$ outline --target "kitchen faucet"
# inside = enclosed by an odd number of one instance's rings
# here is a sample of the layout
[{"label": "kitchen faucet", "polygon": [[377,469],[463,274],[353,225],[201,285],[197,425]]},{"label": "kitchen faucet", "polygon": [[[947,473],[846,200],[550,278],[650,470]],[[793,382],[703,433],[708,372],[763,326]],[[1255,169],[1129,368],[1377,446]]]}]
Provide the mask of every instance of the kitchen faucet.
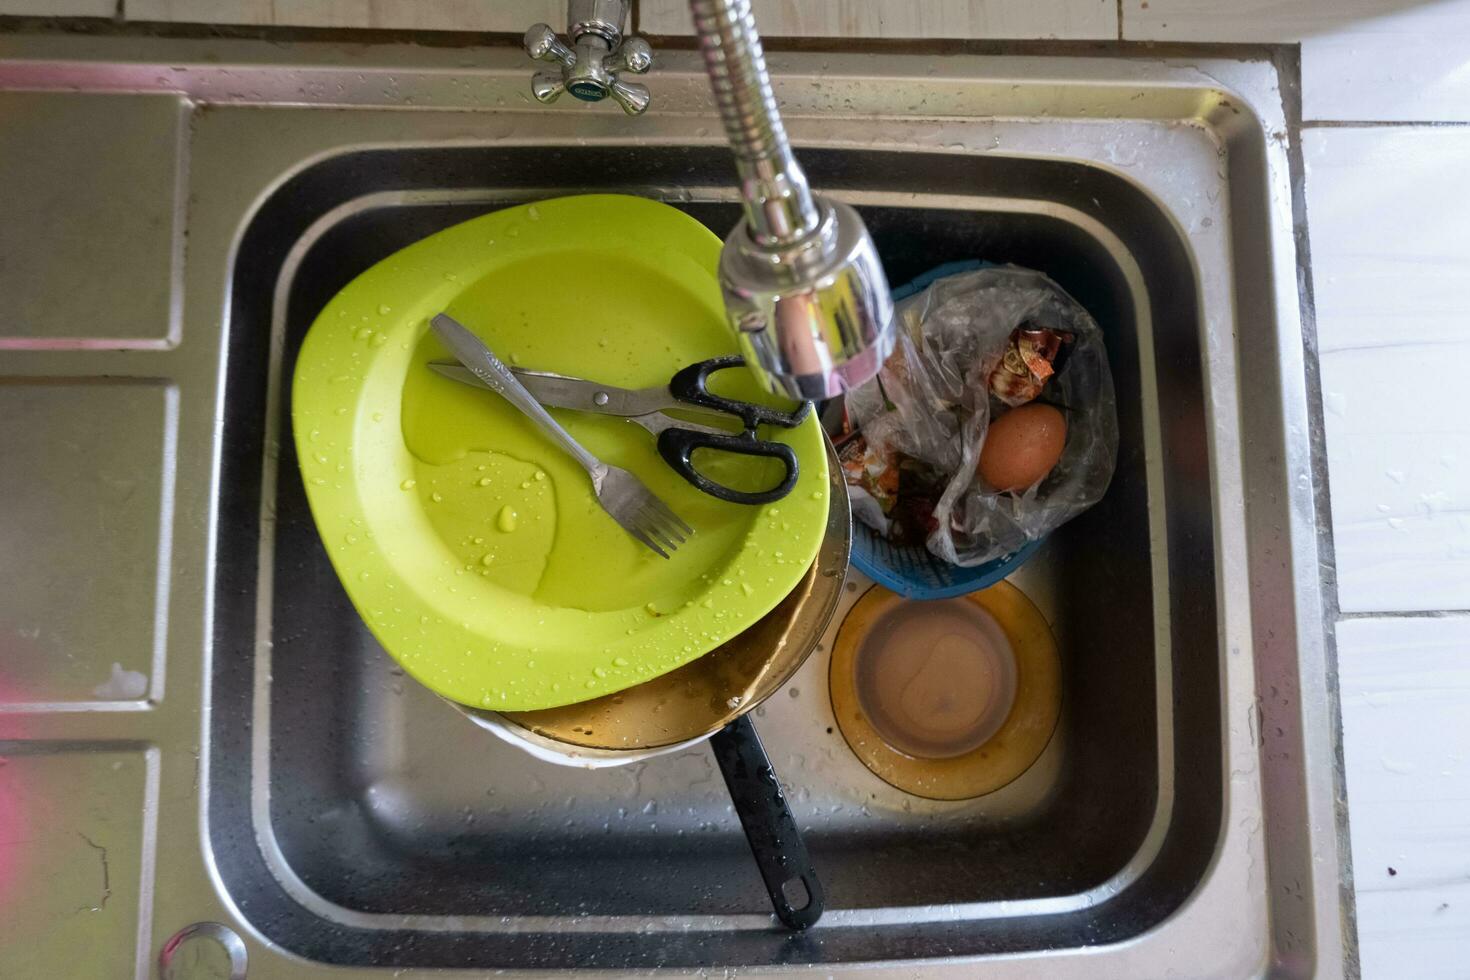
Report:
[{"label": "kitchen faucet", "polygon": [[[848,205],[813,194],[787,140],[748,0],[689,0],[699,46],[738,170],[744,217],[725,242],[719,264],[719,277],[728,319],[749,367],[768,390],[802,400],[831,398],[875,376],[894,345],[893,309],[887,282],[872,239],[857,212]],[[556,64],[560,70],[535,74],[531,92],[542,103],[554,102],[564,90],[589,103],[612,97],[630,116],[644,112],[652,101],[647,86],[621,80],[622,73],[644,74],[652,65],[652,49],[643,38],[623,36],[629,0],[568,0],[569,47],[545,23],[528,29],[524,46],[531,58]]]}]

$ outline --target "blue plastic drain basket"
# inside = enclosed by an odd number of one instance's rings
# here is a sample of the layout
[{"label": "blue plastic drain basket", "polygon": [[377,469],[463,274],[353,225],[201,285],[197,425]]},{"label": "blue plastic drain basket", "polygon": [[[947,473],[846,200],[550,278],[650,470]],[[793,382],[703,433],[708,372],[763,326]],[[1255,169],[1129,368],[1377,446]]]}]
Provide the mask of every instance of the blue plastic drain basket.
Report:
[{"label": "blue plastic drain basket", "polygon": [[[1010,555],[973,567],[956,567],[941,561],[922,546],[895,546],[862,523],[854,520],[851,561],[859,570],[879,584],[906,598],[929,600],[955,597],[985,588],[1004,578],[1028,559],[1042,545],[1042,540],[1033,541]],[[984,268],[993,263],[971,261],[946,263],[893,290],[892,295],[895,302],[916,294],[939,278]]]}]

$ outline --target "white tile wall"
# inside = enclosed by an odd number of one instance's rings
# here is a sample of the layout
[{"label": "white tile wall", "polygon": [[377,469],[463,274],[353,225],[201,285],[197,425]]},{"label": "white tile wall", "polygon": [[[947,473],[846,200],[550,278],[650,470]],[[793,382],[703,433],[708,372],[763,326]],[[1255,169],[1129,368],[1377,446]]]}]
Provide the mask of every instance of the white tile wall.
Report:
[{"label": "white tile wall", "polygon": [[33,16],[49,16],[114,17],[117,7],[117,0],[0,0],[0,15]]},{"label": "white tile wall", "polygon": [[1355,20],[1335,32],[1318,32],[1304,39],[1301,50],[1303,85],[1303,118],[1325,120],[1428,121],[1470,121],[1470,0],[1441,0],[1387,14]]},{"label": "white tile wall", "polygon": [[[1118,36],[1116,0],[904,0],[820,0],[753,0],[752,7],[762,36],[985,39],[994,38],[1114,39]],[[640,0],[640,30],[653,34],[693,34],[688,0]]]},{"label": "white tile wall", "polygon": [[1326,33],[1421,4],[1425,0],[1237,0],[1228,4],[1216,0],[1123,0],[1124,39],[1215,42],[1227,40],[1262,43],[1292,43],[1307,37]]},{"label": "white tile wall", "polygon": [[1470,609],[1470,418],[1463,395],[1470,384],[1470,198],[1463,189],[1470,171],[1470,128],[1415,129],[1374,127],[1309,129],[1305,132],[1306,188],[1321,363],[1340,604],[1344,611]]},{"label": "white tile wall", "polygon": [[1227,41],[1301,44],[1303,112],[1305,120],[1470,121],[1470,0],[1128,0],[1124,0],[1122,35],[1128,40]]},{"label": "white tile wall", "polygon": [[566,0],[125,0],[125,18],[134,21],[160,21],[262,26],[303,26],[394,29],[522,32],[535,22],[549,22],[560,29],[565,27]]},{"label": "white tile wall", "polygon": [[1464,979],[1470,972],[1465,956],[1470,947],[1470,726],[1464,722],[1470,696],[1470,616],[1347,620],[1338,625],[1338,648],[1347,782],[1363,976],[1367,978]]}]

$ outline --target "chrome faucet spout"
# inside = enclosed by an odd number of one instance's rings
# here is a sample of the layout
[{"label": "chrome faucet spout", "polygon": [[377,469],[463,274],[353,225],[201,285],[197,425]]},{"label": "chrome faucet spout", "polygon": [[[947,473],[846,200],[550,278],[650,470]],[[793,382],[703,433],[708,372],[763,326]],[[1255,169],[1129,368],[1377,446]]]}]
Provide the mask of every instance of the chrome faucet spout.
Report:
[{"label": "chrome faucet spout", "polygon": [[[893,309],[888,286],[875,246],[860,216],[848,205],[813,194],[786,136],[749,0],[690,0],[690,9],[713,94],[736,164],[745,215],[721,250],[719,275],[727,316],[750,369],[767,389],[803,400],[833,397],[875,376],[894,347]],[[562,80],[577,72],[578,55],[559,43],[544,24],[527,33],[528,54],[562,64]],[[614,62],[626,6],[610,10],[619,0],[595,0],[604,14],[597,23],[615,28],[591,32],[593,41],[603,44],[592,61]],[[551,101],[564,89],[586,99],[573,85],[543,72],[532,84],[539,100]],[[569,21],[580,26],[577,16],[592,0],[570,0]],[[635,38],[621,44],[641,43],[639,64],[646,70],[652,59],[645,42]],[[646,88],[643,97],[636,113],[647,107]],[[591,84],[587,90],[598,98],[601,90]]]},{"label": "chrome faucet spout", "polygon": [[751,238],[762,245],[790,244],[812,233],[821,220],[803,172],[792,153],[779,112],[748,0],[733,3],[722,0],[691,0],[691,10],[705,66],[740,177],[746,220]]}]

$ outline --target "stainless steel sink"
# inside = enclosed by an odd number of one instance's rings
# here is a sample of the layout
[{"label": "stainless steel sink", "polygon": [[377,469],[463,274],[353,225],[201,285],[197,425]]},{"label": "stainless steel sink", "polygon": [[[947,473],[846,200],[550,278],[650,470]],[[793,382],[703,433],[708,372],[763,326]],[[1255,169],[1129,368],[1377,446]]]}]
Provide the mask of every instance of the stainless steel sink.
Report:
[{"label": "stainless steel sink", "polygon": [[[212,551],[199,567],[209,636],[193,687],[203,711],[191,724],[203,758],[197,808],[161,806],[159,825],[200,846],[160,854],[194,908],[240,932],[273,975],[340,976],[332,967],[486,970],[828,968],[859,964],[1001,976],[1338,975],[1346,968],[1332,734],[1315,531],[1315,500],[1282,99],[1271,62],[796,54],[771,57],[790,130],[813,186],[860,209],[895,284],[948,260],[979,258],[1044,269],[1094,314],[1108,341],[1122,429],[1117,471],[1104,501],[1059,531],[1014,579],[1044,611],[1059,639],[1064,671],[1063,721],[1040,762],[1001,792],[963,803],[911,798],[875,778],[848,751],[830,713],[826,646],[756,716],[827,889],[828,915],[799,937],[778,929],[724,789],[704,747],[617,771],[583,772],[545,766],[492,739],[397,671],[347,603],[309,518],[289,434],[289,378],[303,333],[332,294],[380,258],[447,225],[523,200],[606,189],[668,200],[723,235],[738,217],[729,161],[694,57],[675,53],[652,79],[655,106],[642,120],[527,101],[524,63],[512,51],[237,46],[212,64],[196,52],[137,54],[113,75],[193,97],[184,304],[188,332],[219,322],[219,337],[194,357],[218,370]],[[868,584],[854,573],[842,613]],[[184,721],[156,738],[191,739]],[[162,936],[193,920],[161,919]]]}]

